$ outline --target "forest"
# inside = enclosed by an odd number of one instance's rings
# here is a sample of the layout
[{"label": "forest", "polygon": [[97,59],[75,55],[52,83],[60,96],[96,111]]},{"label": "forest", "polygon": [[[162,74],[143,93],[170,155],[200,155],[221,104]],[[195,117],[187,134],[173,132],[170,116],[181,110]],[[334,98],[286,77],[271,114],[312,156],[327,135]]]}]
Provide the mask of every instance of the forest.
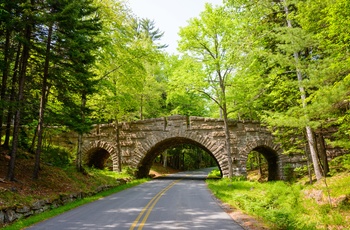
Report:
[{"label": "forest", "polygon": [[[62,131],[71,130],[79,134],[77,150],[74,157],[78,170],[82,168],[80,143],[93,124],[113,123],[159,117],[177,114],[192,116],[220,118],[227,124],[228,119],[259,121],[270,129],[281,144],[286,154],[304,154],[310,161],[317,181],[328,174],[328,164],[325,146],[341,149],[345,153],[349,152],[350,144],[350,1],[343,0],[225,0],[222,6],[206,5],[205,10],[179,31],[178,54],[167,54],[164,48],[168,46],[159,42],[163,34],[152,20],[135,16],[125,1],[114,0],[9,0],[0,2],[0,67],[1,71],[0,120],[1,150],[7,150],[9,160],[6,180],[15,180],[16,157],[22,149],[32,153],[34,162],[33,179],[39,178],[40,163],[47,149],[46,130],[50,127],[61,127]],[[231,135],[226,125],[226,142]],[[230,153],[230,145],[227,143],[225,152]]]}]

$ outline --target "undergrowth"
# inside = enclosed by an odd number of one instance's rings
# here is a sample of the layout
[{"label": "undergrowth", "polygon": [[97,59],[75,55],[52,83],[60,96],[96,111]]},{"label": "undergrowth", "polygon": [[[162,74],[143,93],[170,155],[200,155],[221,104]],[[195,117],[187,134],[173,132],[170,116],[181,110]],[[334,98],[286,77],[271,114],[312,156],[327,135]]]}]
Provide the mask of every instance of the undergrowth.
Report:
[{"label": "undergrowth", "polygon": [[[214,195],[224,202],[244,212],[261,220],[273,229],[349,229],[350,223],[350,173],[346,169],[312,185],[304,182],[308,180],[304,178],[292,183],[280,181],[261,183],[257,181],[250,181],[239,179],[232,179],[224,178],[220,180],[207,180],[208,187],[210,188]],[[330,197],[327,195],[330,190]]]},{"label": "undergrowth", "polygon": [[84,199],[79,199],[66,205],[35,215],[25,219],[21,219],[10,225],[3,227],[4,230],[13,230],[22,229],[29,226],[39,222],[58,215],[65,212],[77,207],[97,200],[101,198],[126,189],[135,186],[144,182],[148,180],[146,179],[137,179],[139,180],[134,180],[130,182],[102,192],[90,197],[82,198]]}]

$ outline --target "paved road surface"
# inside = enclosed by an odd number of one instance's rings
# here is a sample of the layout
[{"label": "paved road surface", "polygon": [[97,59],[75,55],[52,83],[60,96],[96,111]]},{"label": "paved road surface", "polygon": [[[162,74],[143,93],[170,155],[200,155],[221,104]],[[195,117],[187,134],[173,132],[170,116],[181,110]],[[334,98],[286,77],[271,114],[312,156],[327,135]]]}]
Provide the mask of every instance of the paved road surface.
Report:
[{"label": "paved road surface", "polygon": [[212,196],[206,186],[204,179],[209,170],[198,170],[200,171],[185,172],[172,175],[166,178],[154,180],[109,196],[92,203],[82,206],[58,216],[28,228],[31,229],[83,229],[92,230],[105,229],[136,230],[158,229],[162,230],[167,229],[190,229],[225,230],[242,230],[243,228],[233,221],[229,215],[225,213]]}]

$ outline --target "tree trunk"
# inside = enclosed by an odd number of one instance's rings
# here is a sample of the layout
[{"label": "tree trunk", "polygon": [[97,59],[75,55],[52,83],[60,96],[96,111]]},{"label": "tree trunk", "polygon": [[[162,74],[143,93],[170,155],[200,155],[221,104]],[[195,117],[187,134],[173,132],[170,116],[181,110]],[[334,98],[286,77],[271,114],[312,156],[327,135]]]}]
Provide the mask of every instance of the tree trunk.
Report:
[{"label": "tree trunk", "polygon": [[37,126],[34,133],[32,140],[31,145],[29,148],[29,152],[34,154],[35,153],[36,141],[38,130],[38,126]]},{"label": "tree trunk", "polygon": [[0,101],[2,101],[3,102],[1,107],[0,110],[0,147],[1,145],[1,140],[3,127],[3,123],[4,117],[5,107],[9,107],[8,102],[7,104],[5,99],[7,88],[7,84],[9,64],[9,60],[10,38],[10,31],[7,27],[6,32],[6,36],[4,48],[4,61],[3,72],[1,90],[0,97]]},{"label": "tree trunk", "polygon": [[163,159],[163,167],[166,168],[167,168],[167,150],[166,150],[162,153]]},{"label": "tree trunk", "polygon": [[319,147],[318,152],[320,156],[323,172],[323,176],[327,176],[327,175],[329,172],[329,167],[328,160],[327,156],[325,143],[324,138],[321,132],[320,134],[316,135],[317,137],[317,141],[319,145],[318,145]]},{"label": "tree trunk", "polygon": [[[322,179],[322,175],[317,154],[315,143],[314,139],[313,132],[310,126],[305,127],[306,131],[306,135],[310,151],[311,157],[313,163],[315,175],[317,180],[318,180]],[[303,85],[303,79],[302,74],[298,66],[300,60],[298,52],[294,52],[295,68],[296,66],[297,77],[299,85],[299,90],[301,94],[301,100],[303,108],[306,108],[307,104],[306,103],[306,98],[305,89]],[[289,10],[285,0],[283,0],[284,4],[285,14],[286,12],[287,24],[288,28],[293,28],[291,21],[291,20],[288,19],[289,14]],[[305,116],[307,116],[306,113]]]},{"label": "tree trunk", "polygon": [[[18,95],[17,99],[18,105],[16,109],[15,114],[13,133],[12,149],[11,151],[10,158],[7,175],[6,179],[13,181],[15,180],[15,162],[18,144],[19,133],[19,129],[21,118],[21,112],[24,94],[24,89],[26,77],[26,73],[29,57],[30,46],[30,42],[32,30],[32,24],[28,23],[25,30],[25,38],[27,42],[25,42],[23,48],[21,58],[21,65],[19,77]],[[33,5],[33,0],[31,0],[31,5]]]},{"label": "tree trunk", "polygon": [[140,103],[140,120],[143,120],[143,94],[141,94],[140,101],[141,105]]},{"label": "tree trunk", "polygon": [[223,116],[224,120],[225,138],[225,146],[228,163],[229,174],[229,178],[232,178],[233,174],[232,160],[231,151],[230,138],[230,134],[228,122],[228,118],[226,106],[226,102],[224,103],[223,104]]},{"label": "tree trunk", "polygon": [[116,134],[117,151],[118,163],[118,172],[122,172],[122,156],[120,140],[120,136],[119,123],[118,118],[116,118],[116,122],[115,126]]},{"label": "tree trunk", "polygon": [[49,27],[47,43],[46,52],[45,62],[44,67],[44,71],[42,85],[40,103],[39,112],[39,116],[37,132],[37,147],[35,157],[35,162],[33,175],[33,179],[38,179],[38,176],[40,168],[40,157],[42,150],[43,130],[44,116],[46,104],[47,100],[46,100],[48,88],[48,82],[49,68],[50,56],[51,44],[53,27],[51,24]]},{"label": "tree trunk", "polygon": [[[82,163],[82,151],[83,137],[83,133],[80,131],[78,134],[78,144],[76,160],[76,168],[78,172],[83,172]],[[86,104],[86,94],[84,93],[82,94],[81,103],[81,119],[84,124],[85,122],[85,114],[84,112]]]},{"label": "tree trunk", "polygon": [[3,143],[4,148],[9,148],[9,145],[11,133],[11,125],[12,119],[14,112],[13,113],[14,108],[13,104],[15,103],[16,91],[16,86],[18,79],[19,66],[21,53],[21,47],[22,47],[21,43],[18,43],[17,53],[16,55],[15,64],[13,69],[13,73],[11,89],[10,98],[10,103],[8,111],[6,129],[6,135],[5,139],[4,144]]},{"label": "tree trunk", "polygon": [[259,176],[260,178],[264,175],[263,174],[261,163],[261,156],[259,152],[256,152],[258,166],[259,172]]},{"label": "tree trunk", "polygon": [[310,164],[310,154],[308,152],[308,148],[309,147],[305,146],[305,153],[307,161],[307,167],[308,171],[309,183],[312,184],[312,172]]}]

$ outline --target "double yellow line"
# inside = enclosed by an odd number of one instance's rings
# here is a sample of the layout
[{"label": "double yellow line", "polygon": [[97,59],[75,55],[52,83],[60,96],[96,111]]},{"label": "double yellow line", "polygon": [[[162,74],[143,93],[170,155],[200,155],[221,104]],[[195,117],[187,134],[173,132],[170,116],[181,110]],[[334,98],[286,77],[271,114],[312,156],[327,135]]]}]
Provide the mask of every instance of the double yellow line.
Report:
[{"label": "double yellow line", "polygon": [[[166,187],[162,190],[155,196],[149,201],[149,202],[142,210],[129,229],[130,230],[134,230],[139,223],[139,225],[137,229],[140,230],[142,229],[156,203],[158,202],[162,195],[177,183],[181,180],[181,179],[173,182]],[[140,219],[143,217],[142,221],[140,223]]]}]

